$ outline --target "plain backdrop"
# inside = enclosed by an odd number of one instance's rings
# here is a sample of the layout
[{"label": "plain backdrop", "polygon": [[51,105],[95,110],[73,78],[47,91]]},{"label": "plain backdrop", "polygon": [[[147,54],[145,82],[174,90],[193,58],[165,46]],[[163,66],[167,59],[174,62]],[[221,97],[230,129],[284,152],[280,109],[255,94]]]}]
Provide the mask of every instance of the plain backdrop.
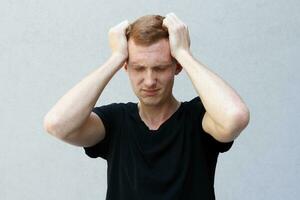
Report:
[{"label": "plain backdrop", "polygon": [[[62,1],[14,0],[0,0],[0,88],[1,92],[0,117],[1,124],[0,179],[0,200],[42,200],[64,199],[81,200],[85,199],[94,200],[105,199],[107,162],[101,158],[91,159],[85,155],[83,148],[65,143],[48,134],[43,128],[43,118],[53,105],[70,89],[92,71],[102,65],[111,53],[108,42],[108,29],[126,19],[131,22],[141,16],[148,14],[159,14],[164,16],[173,11],[189,28],[191,40],[191,51],[196,58],[205,64],[235,89],[249,107],[251,116],[250,123],[237,139],[229,151],[219,155],[215,177],[215,186],[216,198],[220,200],[283,200],[299,199],[300,160],[299,155],[299,101],[299,68],[300,2],[296,0],[264,0],[242,1],[234,0],[154,1],[137,0],[133,1],[69,0]],[[132,90],[127,75],[122,68],[111,80],[98,100],[97,106],[115,102],[138,102]],[[184,69],[176,78],[173,93],[181,101],[189,100],[197,95]]]}]

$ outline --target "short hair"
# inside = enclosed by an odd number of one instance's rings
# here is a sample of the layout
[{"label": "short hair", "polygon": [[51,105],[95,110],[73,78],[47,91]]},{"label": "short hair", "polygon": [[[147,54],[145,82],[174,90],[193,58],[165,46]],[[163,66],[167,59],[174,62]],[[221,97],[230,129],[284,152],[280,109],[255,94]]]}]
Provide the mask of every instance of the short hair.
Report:
[{"label": "short hair", "polygon": [[156,15],[146,15],[139,18],[129,25],[129,26],[126,31],[126,36],[128,41],[131,38],[138,45],[145,46],[149,46],[153,44],[162,39],[169,39],[169,35],[168,30],[167,28],[162,26],[163,21],[165,17],[164,16]]}]

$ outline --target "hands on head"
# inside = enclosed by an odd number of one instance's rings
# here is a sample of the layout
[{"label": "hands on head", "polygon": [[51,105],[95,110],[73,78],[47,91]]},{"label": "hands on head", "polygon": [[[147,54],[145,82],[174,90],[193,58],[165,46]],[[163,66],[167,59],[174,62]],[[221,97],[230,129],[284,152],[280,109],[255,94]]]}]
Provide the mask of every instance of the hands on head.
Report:
[{"label": "hands on head", "polygon": [[191,53],[190,52],[190,39],[188,30],[188,26],[181,21],[174,13],[168,13],[163,21],[163,22],[162,26],[167,28],[168,29],[169,37],[169,42],[170,46],[171,54],[176,60],[180,54],[184,51]]},{"label": "hands on head", "polygon": [[119,56],[120,56],[125,60],[127,59],[128,55],[128,50],[126,34],[126,30],[129,25],[130,25],[127,19],[124,21],[111,28],[110,29],[108,33],[109,39],[109,44],[112,51],[112,54]]},{"label": "hands on head", "polygon": [[[169,13],[164,18],[162,26],[168,28],[169,38],[169,42],[171,54],[176,60],[182,52],[186,52],[190,53],[190,39],[187,25],[182,22],[174,13]],[[109,37],[109,44],[113,54],[121,57],[124,62],[128,60],[128,44],[126,35],[126,31],[130,24],[127,19],[111,28],[108,33]]]}]

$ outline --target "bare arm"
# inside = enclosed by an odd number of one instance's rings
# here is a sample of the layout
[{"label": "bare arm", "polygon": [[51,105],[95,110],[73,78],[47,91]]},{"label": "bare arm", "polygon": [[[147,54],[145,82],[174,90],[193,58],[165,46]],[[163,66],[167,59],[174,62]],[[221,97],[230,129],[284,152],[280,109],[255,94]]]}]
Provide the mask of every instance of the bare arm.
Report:
[{"label": "bare arm", "polygon": [[245,103],[236,91],[227,83],[223,79],[213,72],[206,66],[198,61],[189,53],[183,53],[177,58],[185,69],[192,82],[195,89],[202,101],[206,111],[202,121],[202,126],[204,130],[212,135],[213,137],[222,142],[228,142],[234,140],[248,124],[249,120],[249,111]]},{"label": "bare arm", "polygon": [[202,101],[206,111],[201,123],[204,130],[220,142],[228,142],[234,140],[247,125],[250,117],[249,111],[246,105],[236,91],[219,76],[211,71],[203,64],[197,61],[192,55],[190,51],[190,40],[187,26],[173,13],[171,13],[166,16],[162,24],[168,28],[171,52],[172,56],[176,59],[185,70],[190,78],[195,89]]},{"label": "bare arm", "polygon": [[113,76],[124,64],[128,57],[127,48],[127,42],[124,34],[128,23],[129,22],[125,21],[109,30],[110,43],[112,50],[112,54],[106,62],[100,67],[96,69],[84,78],[64,95],[59,100],[46,115],[44,118],[44,126],[45,130],[56,137],[72,144],[83,146],[91,145],[95,139],[103,139],[105,132],[101,119],[91,112],[103,90]]},{"label": "bare arm", "polygon": [[51,131],[55,135],[61,138],[65,137],[68,133],[72,132],[80,127],[90,114],[97,101],[103,90],[109,81],[118,69],[122,62],[122,58],[116,55],[112,55],[106,62],[105,64],[95,70],[90,74],[82,80],[66,93],[52,108],[47,114],[44,121],[46,129]]}]

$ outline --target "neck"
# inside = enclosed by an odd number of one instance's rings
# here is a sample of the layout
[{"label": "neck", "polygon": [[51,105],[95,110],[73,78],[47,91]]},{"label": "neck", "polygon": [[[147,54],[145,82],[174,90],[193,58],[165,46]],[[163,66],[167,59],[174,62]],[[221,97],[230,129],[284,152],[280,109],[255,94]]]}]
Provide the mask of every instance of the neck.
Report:
[{"label": "neck", "polygon": [[158,127],[166,120],[179,108],[180,104],[174,97],[173,94],[171,97],[162,104],[157,106],[149,106],[145,105],[140,102],[138,104],[139,114],[143,121],[149,126],[154,127]]}]

